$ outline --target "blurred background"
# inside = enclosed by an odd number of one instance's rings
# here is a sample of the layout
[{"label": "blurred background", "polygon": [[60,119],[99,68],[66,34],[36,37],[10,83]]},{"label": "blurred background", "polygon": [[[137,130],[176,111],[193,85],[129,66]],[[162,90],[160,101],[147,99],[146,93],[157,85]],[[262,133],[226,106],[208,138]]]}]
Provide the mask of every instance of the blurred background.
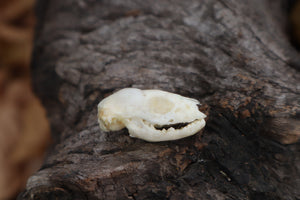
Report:
[{"label": "blurred background", "polygon": [[30,61],[33,42],[34,30],[36,20],[34,13],[35,0],[1,0],[0,3],[0,200],[15,199],[18,193],[24,188],[27,178],[35,171],[39,168],[43,160],[45,150],[50,142],[50,133],[45,111],[38,99],[32,92],[30,82]]},{"label": "blurred background", "polygon": [[[51,140],[50,136],[49,125],[46,117],[46,113],[37,97],[33,93],[31,88],[30,65],[36,19],[34,13],[35,0],[0,0],[0,200],[15,199],[18,194],[25,187],[26,181],[31,174],[40,168],[45,152]],[[300,0],[291,0],[291,5],[289,9],[288,16],[290,26],[289,35],[290,33],[292,43],[296,46],[300,47]]]}]

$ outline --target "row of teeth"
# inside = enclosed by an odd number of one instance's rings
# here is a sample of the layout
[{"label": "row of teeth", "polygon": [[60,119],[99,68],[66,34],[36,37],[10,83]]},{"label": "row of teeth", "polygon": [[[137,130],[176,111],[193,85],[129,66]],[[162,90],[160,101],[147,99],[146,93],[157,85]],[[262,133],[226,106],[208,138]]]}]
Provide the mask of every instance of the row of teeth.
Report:
[{"label": "row of teeth", "polygon": [[175,127],[170,127],[166,129],[166,128],[161,129],[157,129],[154,125],[145,120],[143,120],[143,123],[150,127],[150,128],[160,131],[164,132],[168,131],[181,130],[190,126],[196,122],[197,121],[199,120],[195,120],[184,126],[178,129],[173,128]]}]

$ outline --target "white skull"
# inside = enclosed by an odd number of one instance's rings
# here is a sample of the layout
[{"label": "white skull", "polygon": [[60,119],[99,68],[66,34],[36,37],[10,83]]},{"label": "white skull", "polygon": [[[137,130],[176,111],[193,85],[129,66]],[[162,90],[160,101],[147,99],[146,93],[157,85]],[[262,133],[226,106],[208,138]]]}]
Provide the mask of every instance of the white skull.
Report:
[{"label": "white skull", "polygon": [[[205,119],[206,115],[199,111],[197,104],[200,104],[197,100],[181,96],[176,94],[158,90],[143,90],[132,88],[125,88],[109,96],[101,101],[98,105],[98,120],[100,127],[103,131],[115,131],[120,130],[126,127],[131,137],[135,137],[152,142],[175,140],[195,134],[205,126]],[[181,123],[182,128],[175,128]]]}]

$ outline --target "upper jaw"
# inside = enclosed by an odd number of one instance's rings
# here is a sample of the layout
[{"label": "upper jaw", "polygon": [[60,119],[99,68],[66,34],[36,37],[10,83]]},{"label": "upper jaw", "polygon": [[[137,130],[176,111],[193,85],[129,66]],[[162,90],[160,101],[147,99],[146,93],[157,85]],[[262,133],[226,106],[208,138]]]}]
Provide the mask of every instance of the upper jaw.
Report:
[{"label": "upper jaw", "polygon": [[161,130],[154,127],[156,126],[144,120],[140,120],[136,119],[134,120],[130,120],[130,122],[126,123],[125,124],[128,129],[129,133],[131,137],[135,137],[151,142],[167,141],[171,140],[175,140],[190,136],[195,134],[201,130],[205,125],[205,120],[203,119],[197,119],[192,122],[189,123],[185,126],[181,127],[177,129],[173,127],[163,128]]}]

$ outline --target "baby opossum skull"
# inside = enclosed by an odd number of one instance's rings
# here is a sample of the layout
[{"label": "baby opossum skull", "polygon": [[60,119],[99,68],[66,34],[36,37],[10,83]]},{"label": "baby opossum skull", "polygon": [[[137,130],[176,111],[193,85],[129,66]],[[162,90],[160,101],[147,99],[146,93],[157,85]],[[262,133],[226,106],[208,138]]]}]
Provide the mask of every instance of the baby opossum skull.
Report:
[{"label": "baby opossum skull", "polygon": [[200,104],[197,100],[181,96],[176,94],[158,90],[143,90],[132,88],[125,88],[109,96],[101,101],[98,105],[98,120],[100,127],[103,131],[115,131],[120,130],[126,127],[128,129],[130,136],[153,142],[175,140],[195,134],[205,126],[205,119],[206,115],[199,111],[197,104]]}]

